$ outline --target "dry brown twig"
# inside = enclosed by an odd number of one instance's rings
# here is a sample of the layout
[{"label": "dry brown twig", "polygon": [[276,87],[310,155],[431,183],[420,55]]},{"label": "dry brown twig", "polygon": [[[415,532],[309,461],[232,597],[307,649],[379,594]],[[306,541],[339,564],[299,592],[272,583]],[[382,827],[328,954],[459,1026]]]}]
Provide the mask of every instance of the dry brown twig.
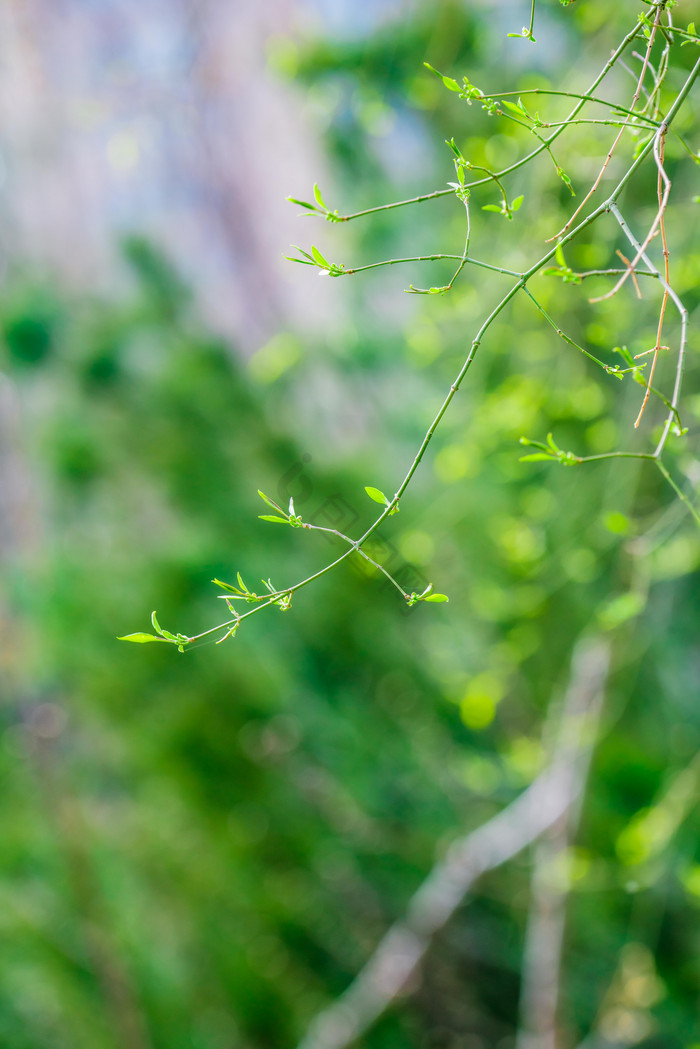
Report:
[{"label": "dry brown twig", "polygon": [[617,256],[623,261],[633,281],[636,291],[638,299],[642,300],[642,293],[638,281],[636,272],[632,267],[630,260],[618,249],[616,251]]}]

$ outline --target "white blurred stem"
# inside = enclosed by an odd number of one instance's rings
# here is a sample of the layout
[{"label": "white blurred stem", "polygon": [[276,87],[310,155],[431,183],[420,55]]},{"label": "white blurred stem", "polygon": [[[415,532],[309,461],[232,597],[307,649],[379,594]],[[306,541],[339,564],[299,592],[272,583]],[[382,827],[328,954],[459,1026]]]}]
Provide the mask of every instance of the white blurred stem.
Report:
[{"label": "white blurred stem", "polygon": [[572,763],[568,797],[562,814],[535,846],[530,906],[524,951],[520,1006],[520,1026],[515,1049],[558,1049],[557,1016],[568,890],[567,849],[577,829],[593,749],[597,735],[610,655],[608,643],[601,639],[579,642],[574,652],[570,681],[561,709],[555,752],[566,736]]},{"label": "white blurred stem", "polygon": [[592,745],[596,734],[609,663],[609,646],[606,640],[581,641],[575,648],[570,677],[549,765],[518,798],[488,822],[454,842],[443,859],[439,861],[411,899],[405,917],[390,927],[365,965],[343,994],[315,1018],[299,1045],[299,1049],[344,1049],[359,1038],[405,988],[431,943],[432,937],[445,925],[480,876],[510,860],[543,835],[567,820],[586,777]]}]

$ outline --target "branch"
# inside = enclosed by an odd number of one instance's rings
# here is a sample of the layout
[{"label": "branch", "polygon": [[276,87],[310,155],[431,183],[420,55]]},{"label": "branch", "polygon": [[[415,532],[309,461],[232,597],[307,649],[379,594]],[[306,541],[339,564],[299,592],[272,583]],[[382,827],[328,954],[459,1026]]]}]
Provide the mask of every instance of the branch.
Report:
[{"label": "branch", "polygon": [[570,725],[585,715],[587,722],[587,732],[581,735],[573,766],[567,810],[536,845],[532,878],[532,899],[525,939],[520,1006],[521,1023],[515,1049],[557,1049],[557,1013],[566,911],[567,891],[565,868],[559,869],[578,824],[602,707],[603,692],[601,688],[588,704],[581,690],[576,694],[575,681],[591,673],[604,682],[609,661],[609,646],[600,640],[586,646],[578,645],[573,656],[572,679],[562,716],[564,729],[568,718]]},{"label": "branch", "polygon": [[341,997],[316,1017],[297,1049],[344,1049],[360,1037],[399,995],[429,947],[433,936],[445,925],[479,877],[512,859],[559,822],[572,804],[582,780],[581,767],[587,768],[588,757],[582,758],[582,751],[589,755],[607,678],[610,655],[608,643],[600,639],[577,644],[572,661],[571,677],[564,702],[561,724],[550,765],[517,799],[482,826],[453,843],[444,859],[439,861],[411,899],[404,919],[395,923],[384,936],[369,960]]}]

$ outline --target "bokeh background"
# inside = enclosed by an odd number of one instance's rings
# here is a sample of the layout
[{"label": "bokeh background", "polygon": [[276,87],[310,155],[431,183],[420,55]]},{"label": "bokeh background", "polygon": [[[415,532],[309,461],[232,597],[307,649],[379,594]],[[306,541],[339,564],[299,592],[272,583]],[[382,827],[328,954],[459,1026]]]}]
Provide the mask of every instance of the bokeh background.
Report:
[{"label": "bokeh background", "polygon": [[[314,244],[345,265],[463,248],[463,213],[452,197],[334,227],[299,215],[284,197],[310,198],[313,181],[342,213],[442,187],[454,175],[444,140],[454,135],[474,162],[499,167],[517,159],[529,142],[444,90],[422,61],[491,90],[587,84],[638,12],[633,4],[542,4],[533,45],[505,36],[528,20],[523,4],[317,0],[123,0],[5,0],[0,6],[0,224],[2,232],[0,446],[2,803],[0,807],[0,1043],[10,1049],[279,1049],[296,1044],[314,1015],[344,990],[451,842],[483,823],[532,782],[546,760],[542,723],[566,690],[572,654],[583,636],[603,637],[613,656],[580,829],[564,851],[568,911],[560,994],[561,1044],[687,1049],[699,1042],[700,920],[698,529],[657,473],[632,460],[571,470],[519,460],[522,434],[591,455],[621,446],[646,450],[664,414],[652,403],[640,435],[631,433],[642,389],[607,378],[558,339],[526,301],[516,300],[495,324],[408,494],[373,549],[411,590],[432,582],[451,602],[408,610],[378,578],[347,564],[298,596],[290,613],[255,616],[232,642],[187,650],[118,644],[114,636],[146,628],[153,607],[166,628],[194,634],[217,622],[214,577],[291,583],[324,564],[336,549],[322,537],[261,523],[257,488],[294,501],[304,516],[358,533],[374,519],[365,484],[394,491],[503,278],[470,269],[450,296],[404,296],[406,286],[444,283],[451,271],[407,266],[320,283],[313,270],[283,261],[291,243]],[[515,1043],[533,856],[525,854],[482,880],[433,943],[419,976],[361,1042],[375,1049],[510,1049]],[[516,269],[536,258],[572,200],[545,160],[513,181],[526,200],[513,223],[475,208],[473,254]],[[570,332],[613,363],[612,347],[653,345],[658,299],[628,289],[595,309],[581,288],[538,277],[538,295]],[[671,138],[666,151],[675,191],[668,218],[676,287],[697,318],[698,239],[692,161]],[[692,336],[684,419],[690,434],[672,445],[669,464],[689,495],[700,480],[697,339]],[[599,129],[583,127],[561,151],[563,164],[584,188],[604,157]],[[607,225],[575,242],[567,261],[579,270],[610,265],[621,238]],[[655,212],[655,176],[648,172],[628,189],[628,207],[643,220]],[[622,69],[611,79],[610,94],[629,100],[635,83]],[[697,146],[697,96],[678,126]],[[672,361],[659,365],[659,385],[670,384]]]}]

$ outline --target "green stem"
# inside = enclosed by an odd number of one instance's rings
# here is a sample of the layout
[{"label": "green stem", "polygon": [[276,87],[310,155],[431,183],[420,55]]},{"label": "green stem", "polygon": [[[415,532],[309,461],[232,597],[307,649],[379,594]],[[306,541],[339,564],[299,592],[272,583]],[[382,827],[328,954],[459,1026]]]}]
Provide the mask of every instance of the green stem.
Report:
[{"label": "green stem", "polygon": [[[581,96],[569,115],[568,119],[573,119],[583,107],[595,90],[640,31],[640,26],[636,22],[634,28],[628,33],[585,93]],[[454,191],[449,190],[437,190],[430,193],[400,201],[374,207],[343,216],[338,216],[337,221],[348,221],[371,214],[446,196]],[[501,178],[521,168],[547,148],[542,145],[496,174]],[[555,130],[546,141],[548,146],[564,131],[564,126]],[[488,183],[489,179],[485,178],[465,185],[465,188],[471,188]]]},{"label": "green stem", "polygon": [[658,122],[644,114],[627,109],[615,103],[604,100],[590,94],[581,94],[573,92],[546,89],[542,88],[533,88],[517,91],[503,92],[495,94],[487,94],[480,96],[487,99],[497,99],[515,96],[538,95],[567,97],[595,103],[615,110],[626,115],[646,120],[654,125]]},{"label": "green stem", "polygon": [[700,514],[682,490],[673,479],[670,474],[658,457],[655,462],[659,470],[673,490],[689,511],[697,524],[700,526]]},{"label": "green stem", "polygon": [[[605,369],[611,369],[562,333],[526,287],[526,282],[556,255],[558,245],[549,250],[523,274],[455,255],[424,256],[413,259],[391,260],[366,266],[352,272],[409,261],[432,261],[442,258],[459,259],[459,271],[468,262],[518,278],[483,322],[471,344],[468,354],[422,441],[409,469],[390,503],[357,542],[335,532],[349,544],[349,549],[323,568],[290,587],[275,593],[245,614],[192,637],[193,641],[222,630],[229,630],[234,625],[327,574],[360,548],[394,509],[410,483],[439,425],[473,361],[482,339],[495,320],[522,287],[561,337]],[[647,156],[657,136],[655,135],[645,146],[619,182],[608,199],[562,237],[559,243],[566,244],[605,212],[613,212],[629,238],[633,239],[615,205],[618,196]],[[658,459],[664,438],[655,453],[610,452],[581,458],[581,463],[611,458],[653,459],[663,475],[700,526],[700,515]],[[640,29],[636,24],[611,57],[585,96],[580,97],[569,118],[573,119]],[[540,147],[497,175],[492,174],[465,187],[471,188],[501,177],[523,166],[549,146],[567,125],[563,123]],[[660,132],[669,126],[686,98],[700,70],[699,59],[659,128]],[[452,188],[374,208],[343,217],[338,221],[345,221],[365,215],[451,194]],[[683,355],[681,352],[672,405],[674,412],[679,390]],[[660,274],[640,251],[653,274],[664,284]],[[391,581],[406,596],[396,582]],[[388,574],[374,561],[376,567]],[[677,296],[670,292],[678,304]]]},{"label": "green stem", "polygon": [[567,335],[562,330],[544,308],[532,294],[527,286],[523,285],[523,290],[531,300],[542,315],[563,341],[575,348],[602,368],[608,374],[615,370],[612,366],[606,364]]},{"label": "green stem", "polygon": [[531,4],[530,21],[527,33],[528,39],[534,40],[533,33],[535,13],[536,0],[531,0]]},{"label": "green stem", "polygon": [[634,125],[618,121],[593,118],[580,118],[572,120],[553,122],[542,122],[532,126],[530,130],[537,128],[543,128],[548,129],[562,126],[583,125],[602,125],[611,126],[619,128],[623,127],[630,130],[636,130]]},{"label": "green stem", "polygon": [[[571,271],[575,277],[582,279],[594,276],[619,276],[627,272],[627,269],[613,268],[611,269],[604,269],[584,271],[581,272]],[[635,271],[635,276],[640,277],[644,277],[657,278],[659,274],[643,270],[641,271]]]},{"label": "green stem", "polygon": [[469,264],[495,272],[514,277],[520,277],[519,273],[505,268],[496,266],[473,258],[466,258],[462,255],[442,253],[430,255],[386,260],[345,270],[337,276],[351,275],[386,266],[408,263],[447,260],[454,260],[464,264]]},{"label": "green stem", "polygon": [[310,530],[314,530],[334,535],[348,544],[365,560],[384,575],[401,594],[406,600],[410,596],[405,592],[398,582],[385,567],[368,555],[365,551],[360,548],[354,540],[335,529],[305,523],[303,527]]},{"label": "green stem", "polygon": [[652,453],[640,453],[620,451],[612,451],[614,452],[602,453],[590,456],[578,457],[580,463],[591,462],[616,458],[622,458],[637,459],[657,461],[656,456]]}]

